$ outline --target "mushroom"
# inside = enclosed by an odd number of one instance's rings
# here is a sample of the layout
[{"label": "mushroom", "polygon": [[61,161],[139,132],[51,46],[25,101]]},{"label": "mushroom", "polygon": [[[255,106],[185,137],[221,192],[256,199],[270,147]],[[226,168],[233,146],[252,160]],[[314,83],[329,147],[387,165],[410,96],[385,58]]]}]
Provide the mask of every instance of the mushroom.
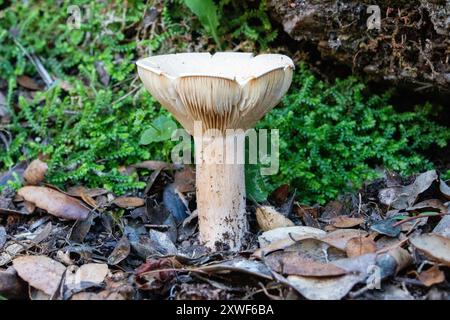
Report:
[{"label": "mushroom", "polygon": [[245,139],[245,130],[249,129],[281,100],[291,84],[294,65],[291,59],[286,56],[277,54],[264,54],[255,56],[251,53],[220,52],[213,55],[206,53],[187,53],[153,56],[137,61],[138,73],[145,87],[180,123],[194,138],[196,158],[196,191],[200,241],[213,250],[228,250],[237,251],[242,248],[244,237],[248,229],[246,214],[244,164],[235,154],[235,150],[224,148],[224,140],[227,146],[236,139]]}]

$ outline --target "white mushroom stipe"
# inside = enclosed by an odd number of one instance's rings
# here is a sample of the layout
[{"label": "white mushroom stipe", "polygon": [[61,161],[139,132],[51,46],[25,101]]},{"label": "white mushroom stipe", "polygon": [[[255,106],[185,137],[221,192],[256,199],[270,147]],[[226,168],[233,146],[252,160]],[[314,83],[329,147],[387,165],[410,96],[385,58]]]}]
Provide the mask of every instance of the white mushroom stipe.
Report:
[{"label": "white mushroom stipe", "polygon": [[[254,56],[250,53],[223,52],[212,55],[208,53],[188,53],[154,56],[137,61],[138,73],[146,88],[181,124],[192,135],[194,131],[194,122],[201,121],[203,133],[216,129],[219,134],[195,137],[196,153],[201,152],[203,157],[197,157],[196,170],[197,196],[197,207],[199,218],[200,240],[213,250],[230,250],[237,251],[241,249],[247,228],[245,212],[245,189],[244,164],[238,163],[219,162],[211,163],[213,155],[224,154],[223,140],[226,129],[249,129],[281,100],[291,84],[294,65],[289,57],[277,54],[265,54]],[[208,148],[208,155],[202,151]]]}]

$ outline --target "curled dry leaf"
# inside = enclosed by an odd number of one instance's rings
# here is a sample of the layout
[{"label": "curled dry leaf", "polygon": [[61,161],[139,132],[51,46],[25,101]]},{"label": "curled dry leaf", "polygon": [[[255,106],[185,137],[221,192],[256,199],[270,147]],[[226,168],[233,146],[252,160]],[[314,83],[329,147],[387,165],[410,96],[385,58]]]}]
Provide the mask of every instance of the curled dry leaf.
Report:
[{"label": "curled dry leaf", "polygon": [[119,197],[115,199],[114,199],[113,203],[118,206],[122,208],[134,208],[144,206],[145,202],[144,199],[136,197]]},{"label": "curled dry leaf", "polygon": [[346,245],[346,252],[348,257],[354,257],[369,253],[373,253],[377,251],[377,246],[375,242],[371,239],[367,237],[354,237],[349,240]]},{"label": "curled dry leaf", "polygon": [[441,283],[445,281],[445,276],[443,272],[443,270],[442,272],[436,264],[435,266],[433,266],[427,270],[422,272],[418,275],[418,278],[425,286],[429,287],[435,284],[437,284]]},{"label": "curled dry leaf", "polygon": [[430,188],[430,187],[434,181],[437,181],[438,177],[436,170],[430,170],[419,175],[413,183],[409,185],[402,187],[395,187],[387,188],[380,190],[378,197],[381,203],[396,209],[405,209],[412,206],[415,202],[418,196],[423,192]]},{"label": "curled dry leaf", "polygon": [[292,238],[296,238],[295,239],[306,236],[310,236],[312,237],[326,235],[326,232],[320,229],[306,226],[292,226],[290,227],[276,228],[263,233],[258,237],[258,241],[261,248],[262,248],[272,243],[282,240],[286,239],[291,241],[291,243],[293,242]]},{"label": "curled dry leaf", "polygon": [[29,285],[41,291],[50,296],[54,294],[58,288],[65,270],[66,268],[60,263],[45,256],[22,256],[13,260],[13,266],[14,268],[22,279],[29,283]]},{"label": "curled dry leaf", "polygon": [[410,241],[415,248],[422,252],[429,257],[438,261],[442,263],[450,266],[450,239],[444,237],[436,234],[431,233],[429,234],[423,234],[410,239]]},{"label": "curled dry leaf", "polygon": [[61,218],[75,220],[85,220],[91,210],[86,207],[78,200],[53,189],[46,187],[26,186],[18,190],[18,194],[24,198],[25,200],[33,203],[38,207],[45,210],[51,214]]},{"label": "curled dry leaf", "polygon": [[363,218],[356,218],[343,215],[340,216],[334,217],[330,220],[330,224],[335,227],[338,228],[351,228],[359,225],[365,222]]},{"label": "curled dry leaf", "polygon": [[294,223],[283,215],[275,210],[273,207],[267,206],[258,206],[256,209],[256,216],[259,227],[264,231],[267,231],[278,228],[294,226]]},{"label": "curled dry leaf", "polygon": [[23,175],[23,176],[27,183],[34,185],[36,185],[44,181],[45,175],[48,169],[48,165],[44,162],[38,159],[34,159],[30,164],[25,171]]}]

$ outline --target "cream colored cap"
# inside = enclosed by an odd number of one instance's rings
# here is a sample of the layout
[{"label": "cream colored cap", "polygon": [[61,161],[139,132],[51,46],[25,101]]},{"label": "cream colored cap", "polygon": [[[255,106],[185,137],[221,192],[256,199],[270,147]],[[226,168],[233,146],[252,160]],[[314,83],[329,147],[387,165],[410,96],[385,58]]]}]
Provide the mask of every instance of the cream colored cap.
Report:
[{"label": "cream colored cap", "polygon": [[206,53],[187,53],[162,55],[145,58],[137,61],[138,73],[146,88],[160,103],[172,113],[188,132],[192,134],[194,121],[202,121],[204,130],[211,129],[218,129],[222,131],[226,129],[249,129],[281,100],[291,84],[294,65],[289,57],[278,54],[264,54],[256,56],[250,53],[220,52],[213,55]]}]

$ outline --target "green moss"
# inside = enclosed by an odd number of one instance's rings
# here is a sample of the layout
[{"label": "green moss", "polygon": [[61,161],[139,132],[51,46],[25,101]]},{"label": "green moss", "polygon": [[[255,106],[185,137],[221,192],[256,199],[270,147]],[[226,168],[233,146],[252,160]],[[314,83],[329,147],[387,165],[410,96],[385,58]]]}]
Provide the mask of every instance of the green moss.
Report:
[{"label": "green moss", "polygon": [[293,85],[283,101],[283,105],[275,109],[266,116],[260,127],[280,129],[280,173],[268,178],[273,187],[289,182],[297,189],[300,200],[307,203],[324,202],[344,192],[359,188],[364,181],[378,177],[380,172],[377,168],[386,168],[406,175],[431,168],[433,164],[420,153],[433,145],[444,148],[450,139],[450,129],[439,125],[430,120],[431,105],[417,106],[414,112],[397,112],[389,103],[389,93],[381,96],[368,94],[363,83],[352,77],[329,84],[315,78],[305,67],[301,65],[294,78]]}]

